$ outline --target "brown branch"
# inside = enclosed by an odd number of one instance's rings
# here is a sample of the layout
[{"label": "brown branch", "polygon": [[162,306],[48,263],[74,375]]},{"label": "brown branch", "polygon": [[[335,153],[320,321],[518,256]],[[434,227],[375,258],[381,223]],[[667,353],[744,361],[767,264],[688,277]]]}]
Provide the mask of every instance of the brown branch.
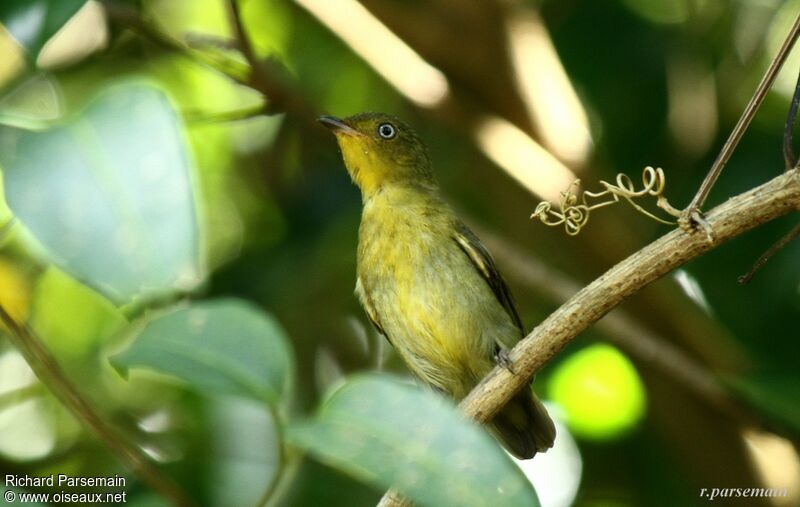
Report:
[{"label": "brown branch", "polygon": [[674,230],[624,260],[575,295],[538,326],[509,353],[517,374],[512,374],[506,369],[495,368],[470,394],[461,404],[464,411],[476,420],[485,421],[495,414],[512,395],[525,384],[534,373],[580,333],[602,317],[628,297],[647,285],[702,254],[715,248],[730,239],[768,221],[800,208],[800,176],[796,169],[731,199],[709,212],[707,219],[714,231],[714,238],[710,242],[702,235],[688,233],[680,229]]},{"label": "brown branch", "polygon": [[253,69],[258,65],[258,59],[251,42],[245,31],[238,0],[226,0],[225,5],[228,17],[229,23],[233,32],[235,44],[237,48]]},{"label": "brown branch", "polygon": [[[514,394],[529,383],[531,377],[544,365],[580,334],[633,294],[689,261],[719,246],[729,240],[766,222],[793,211],[800,210],[800,173],[795,169],[731,199],[710,211],[705,219],[714,232],[712,239],[677,228],[622,261],[576,294],[554,312],[513,348],[509,354],[514,373],[506,368],[496,367],[483,380],[459,405],[464,413],[478,422],[487,422],[505,405]],[[378,505],[384,507],[408,505],[391,490]]]},{"label": "brown branch", "polygon": [[185,494],[160,471],[153,465],[143,452],[103,419],[61,368],[42,342],[26,325],[18,323],[0,304],[0,321],[6,326],[9,339],[21,353],[38,378],[72,415],[100,440],[126,465],[149,486],[177,507],[188,507],[194,505]]},{"label": "brown branch", "polygon": [[[665,337],[638,322],[634,316],[619,307],[597,322],[596,328],[604,335],[607,341],[619,347],[635,359],[660,371],[709,404],[734,418],[750,421],[757,426],[765,426],[757,415],[750,412],[731,396],[707,367],[672,343]],[[511,278],[530,287],[543,297],[560,304],[579,292],[582,287],[579,282],[543,263],[535,257],[527,256],[515,245],[487,231],[481,231],[481,236],[500,263],[508,267]]]}]

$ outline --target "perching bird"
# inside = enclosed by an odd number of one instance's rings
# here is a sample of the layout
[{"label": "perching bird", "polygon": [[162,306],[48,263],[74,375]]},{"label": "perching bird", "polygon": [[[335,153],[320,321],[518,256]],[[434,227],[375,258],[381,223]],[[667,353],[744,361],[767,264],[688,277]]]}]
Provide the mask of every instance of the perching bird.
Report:
[{"label": "perching bird", "polygon": [[[523,326],[506,285],[487,250],[471,230],[459,220],[441,197],[424,143],[407,125],[385,114],[365,113],[343,119],[323,115],[319,120],[335,134],[349,174],[362,193],[363,208],[359,234],[356,293],[367,315],[379,332],[387,338],[414,375],[459,401],[465,396],[524,335]],[[526,460],[553,446],[555,426],[541,403],[527,387],[519,392],[490,423],[490,427],[513,455]]]}]

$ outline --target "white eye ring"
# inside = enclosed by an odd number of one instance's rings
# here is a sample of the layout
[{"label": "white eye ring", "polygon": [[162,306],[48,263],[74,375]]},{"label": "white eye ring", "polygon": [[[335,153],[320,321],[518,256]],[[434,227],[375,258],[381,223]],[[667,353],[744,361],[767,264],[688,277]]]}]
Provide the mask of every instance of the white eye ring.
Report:
[{"label": "white eye ring", "polygon": [[377,130],[380,137],[384,139],[393,139],[396,135],[396,129],[392,124],[388,123],[383,123],[379,125]]}]

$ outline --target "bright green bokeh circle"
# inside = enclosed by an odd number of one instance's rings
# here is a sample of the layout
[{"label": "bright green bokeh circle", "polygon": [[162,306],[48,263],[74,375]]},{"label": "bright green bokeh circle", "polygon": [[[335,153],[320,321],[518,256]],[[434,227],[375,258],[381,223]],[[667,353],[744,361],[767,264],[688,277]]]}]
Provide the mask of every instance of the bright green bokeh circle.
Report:
[{"label": "bright green bokeh circle", "polygon": [[572,355],[560,365],[552,376],[549,383],[549,392],[551,399],[559,404],[566,413],[567,423],[571,431],[577,435],[588,439],[605,440],[617,437],[634,427],[643,416],[646,408],[646,394],[642,383],[632,363],[614,347],[604,344],[597,344],[588,347]]}]

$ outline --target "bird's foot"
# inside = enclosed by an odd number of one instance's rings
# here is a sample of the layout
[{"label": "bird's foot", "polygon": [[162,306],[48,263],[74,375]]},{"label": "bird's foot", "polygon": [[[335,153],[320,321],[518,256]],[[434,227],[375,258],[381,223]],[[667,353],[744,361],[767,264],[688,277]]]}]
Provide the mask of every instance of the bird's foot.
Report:
[{"label": "bird's foot", "polygon": [[515,374],[513,367],[512,361],[509,355],[507,350],[500,348],[496,353],[494,357],[496,364],[504,368],[510,372],[510,373]]}]

